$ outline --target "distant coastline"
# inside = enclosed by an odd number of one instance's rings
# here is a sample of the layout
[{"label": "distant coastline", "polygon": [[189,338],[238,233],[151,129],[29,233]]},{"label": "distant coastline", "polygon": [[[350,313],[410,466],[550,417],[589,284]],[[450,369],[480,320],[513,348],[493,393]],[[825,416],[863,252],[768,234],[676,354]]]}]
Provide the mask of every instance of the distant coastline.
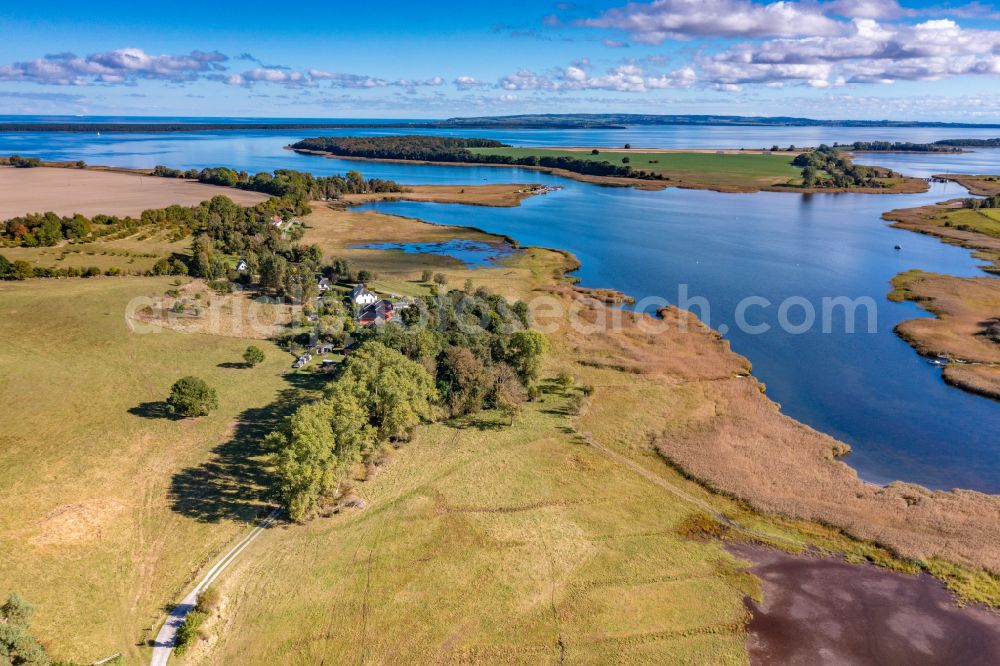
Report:
[{"label": "distant coastline", "polygon": [[151,119],[147,117],[109,121],[68,121],[61,117],[50,120],[34,117],[30,120],[12,120],[0,122],[0,133],[31,132],[97,132],[120,133],[180,132],[242,130],[273,131],[315,129],[625,129],[629,126],[734,126],[894,128],[941,128],[1000,129],[1000,124],[951,123],[945,122],[872,120],[828,120],[794,117],[629,114],[527,114],[509,116],[457,117],[439,120],[390,120],[378,122],[337,120],[304,122],[300,120],[256,119],[237,121],[231,118],[189,120]]}]

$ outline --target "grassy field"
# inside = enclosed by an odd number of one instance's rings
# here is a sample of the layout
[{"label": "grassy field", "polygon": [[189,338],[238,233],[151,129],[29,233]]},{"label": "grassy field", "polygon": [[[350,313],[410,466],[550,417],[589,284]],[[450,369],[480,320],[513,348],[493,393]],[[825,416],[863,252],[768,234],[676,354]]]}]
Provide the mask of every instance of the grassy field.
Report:
[{"label": "grassy field", "polygon": [[981,233],[996,238],[1000,238],[1000,209],[959,209],[935,218],[935,222],[940,225]]},{"label": "grassy field", "polygon": [[[251,371],[237,367],[247,341],[217,336],[130,332],[123,313],[132,297],[160,294],[171,285],[167,278],[97,278],[0,283],[0,421],[4,423],[0,446],[0,594],[15,588],[38,607],[36,631],[54,656],[88,663],[122,650],[131,664],[161,617],[162,605],[176,598],[191,576],[258,513],[264,502],[254,484],[260,480],[254,457],[258,434],[299,391],[283,374],[289,355],[264,342],[267,362]],[[161,403],[173,381],[189,373],[201,376],[219,391],[220,410],[196,421],[164,418]]]},{"label": "grassy field", "polygon": [[174,253],[187,253],[192,243],[189,237],[176,242],[159,236],[147,238],[142,230],[127,238],[61,245],[50,247],[0,247],[0,254],[10,261],[24,260],[34,266],[48,268],[86,268],[95,266],[104,271],[110,268],[117,268],[126,273],[139,272],[143,273],[151,268],[159,258],[169,256]]},{"label": "grassy field", "polygon": [[[385,466],[360,474],[353,491],[364,505],[303,524],[270,529],[216,582],[223,601],[180,664],[389,663],[428,661],[746,664],[744,597],[759,593],[756,579],[738,570],[739,562],[703,530],[726,532],[707,514],[723,514],[765,540],[795,551],[809,545],[903,570],[914,570],[879,547],[850,539],[837,529],[756,513],[682,476],[656,452],[665,431],[682,438],[709,431],[720,418],[748,419],[732,427],[741,442],[746,424],[789,441],[768,410],[717,392],[737,381],[752,389],[742,358],[714,352],[718,341],[707,332],[657,339],[628,331],[617,337],[558,333],[545,367],[547,378],[566,370],[594,390],[578,416],[571,404],[582,392],[546,381],[542,400],[528,404],[512,428],[494,412],[419,429],[415,441],[393,452]],[[0,444],[0,592],[16,588],[39,607],[37,632],[55,656],[89,662],[122,650],[128,663],[140,663],[169,604],[264,510],[272,491],[260,439],[295,405],[315,394],[320,377],[285,373],[290,356],[263,342],[268,361],[251,371],[238,364],[247,340],[171,331],[142,335],[131,331],[122,315],[132,297],[160,295],[173,284],[169,277],[0,282],[0,414],[6,426]],[[446,258],[349,247],[370,242],[432,242],[459,238],[496,241],[496,236],[388,215],[315,206],[304,239],[379,274],[373,288],[402,295],[428,293],[419,273],[427,268],[444,273],[452,286],[468,280],[515,299],[552,288],[576,260],[560,252],[531,248],[492,268],[471,269]],[[164,419],[161,402],[174,379],[196,373],[219,390],[220,410],[197,421]],[[983,580],[958,569],[954,577],[979,586]],[[754,470],[749,482],[769,477]]]},{"label": "grassy field", "polygon": [[714,543],[690,540],[677,531],[692,510],[594,451],[568,430],[564,396],[551,392],[509,429],[496,414],[484,414],[472,421],[422,429],[418,441],[398,451],[391,463],[356,489],[368,506],[305,525],[269,531],[255,546],[255,556],[242,561],[222,585],[226,606],[210,628],[212,639],[189,656],[193,663],[421,663],[438,662],[537,663],[745,663],[743,597],[755,591],[754,580],[735,571],[736,560]]},{"label": "grassy field", "polygon": [[[746,664],[744,596],[758,594],[757,584],[718,541],[704,538],[700,527],[719,527],[705,512],[727,515],[766,540],[794,551],[810,546],[843,554],[850,562],[875,562],[905,571],[915,570],[877,546],[849,539],[837,529],[755,513],[743,505],[713,494],[665,464],[650,437],[718,409],[707,395],[717,376],[742,372],[739,364],[676,366],[698,350],[684,347],[679,359],[657,356],[664,369],[689,378],[664,384],[611,363],[624,341],[609,341],[609,348],[582,345],[582,339],[554,335],[545,375],[568,371],[595,391],[579,417],[570,406],[571,394],[548,382],[541,402],[529,403],[512,428],[495,413],[419,429],[417,440],[395,451],[389,462],[353,486],[364,505],[307,523],[270,530],[218,585],[224,602],[204,626],[205,637],[183,660],[193,664],[507,662]],[[496,270],[446,269],[457,283],[469,278],[523,297],[553,284],[553,270],[573,264],[565,255],[539,249],[521,256],[510,270],[525,271],[514,284]],[[440,232],[416,221],[366,213],[356,219],[366,235],[378,224],[383,240],[402,240]],[[385,284],[424,288],[412,279],[411,256],[384,255]],[[346,230],[350,220],[322,213],[333,246],[342,247],[358,240]]]},{"label": "grassy field", "polygon": [[469,150],[478,154],[511,156],[517,158],[531,156],[568,157],[581,160],[606,161],[621,165],[623,158],[629,158],[628,166],[636,170],[643,170],[665,175],[675,180],[735,186],[755,185],[762,186],[799,181],[801,169],[791,166],[792,154],[773,155],[767,154],[712,153],[698,152],[683,153],[647,152],[627,150],[614,151],[602,150],[596,156],[585,150],[566,150],[510,147],[506,148],[474,148]]}]

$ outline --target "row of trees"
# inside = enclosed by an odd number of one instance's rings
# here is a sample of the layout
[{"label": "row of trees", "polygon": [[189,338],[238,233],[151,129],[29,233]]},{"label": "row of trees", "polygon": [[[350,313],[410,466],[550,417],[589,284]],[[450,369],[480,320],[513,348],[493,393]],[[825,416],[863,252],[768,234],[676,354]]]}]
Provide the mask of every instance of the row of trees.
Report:
[{"label": "row of trees", "polygon": [[201,170],[191,169],[184,171],[156,165],[152,175],[163,177],[195,179],[202,183],[232,187],[269,194],[278,197],[293,196],[303,199],[335,199],[344,194],[356,194],[386,192],[402,192],[405,188],[394,181],[383,179],[365,179],[360,172],[353,170],[344,175],[317,177],[309,173],[287,169],[276,170],[272,173],[262,172],[252,175],[245,171],[238,171],[225,167],[206,168]]},{"label": "row of trees", "polygon": [[832,147],[836,149],[866,152],[933,152],[937,153],[960,152],[962,150],[947,142],[925,143],[878,141],[867,142],[859,141],[848,145],[836,143]]},{"label": "row of trees", "polygon": [[983,198],[968,198],[964,200],[964,207],[975,209],[984,208],[1000,208],[1000,194],[996,194],[991,196]]},{"label": "row of trees", "polygon": [[18,260],[11,262],[0,254],[0,280],[21,280],[38,277],[95,277],[103,274],[111,276],[123,274],[120,268],[110,268],[103,272],[99,267],[93,266],[83,268],[75,267],[59,268],[37,267],[24,260]]},{"label": "row of trees", "polygon": [[552,168],[590,175],[660,180],[665,178],[659,174],[636,170],[626,165],[620,165],[609,162],[561,156],[531,155],[520,158],[508,155],[474,153],[469,148],[499,148],[508,146],[500,142],[487,139],[423,136],[377,136],[373,137],[324,137],[308,138],[293,144],[292,149],[323,152],[339,156],[443,162],[479,163]]},{"label": "row of trees", "polygon": [[535,395],[548,340],[540,333],[529,329],[527,307],[522,302],[512,304],[496,294],[452,292],[422,299],[401,311],[401,321],[365,329],[354,334],[359,343],[344,363],[336,381],[329,386],[323,400],[301,406],[283,428],[269,435],[284,498],[293,520],[307,519],[325,497],[333,497],[352,464],[369,459],[386,443],[408,440],[417,424],[494,407],[513,418],[524,401]]}]

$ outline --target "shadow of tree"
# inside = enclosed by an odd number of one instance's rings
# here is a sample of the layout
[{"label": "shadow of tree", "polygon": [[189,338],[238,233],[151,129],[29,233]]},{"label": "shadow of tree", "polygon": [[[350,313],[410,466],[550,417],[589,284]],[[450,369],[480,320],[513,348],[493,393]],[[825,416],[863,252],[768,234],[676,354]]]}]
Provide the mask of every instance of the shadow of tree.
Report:
[{"label": "shadow of tree", "polygon": [[219,364],[216,366],[220,368],[231,369],[247,369],[251,367],[250,365],[244,362],[224,362]]},{"label": "shadow of tree", "polygon": [[506,429],[509,425],[505,422],[501,422],[497,420],[474,417],[468,417],[460,421],[452,422],[450,425],[460,430],[472,428],[481,431],[500,431]]},{"label": "shadow of tree", "polygon": [[154,401],[150,402],[145,402],[126,410],[131,414],[145,418],[154,419],[180,420],[186,417],[170,412],[166,401]]},{"label": "shadow of tree", "polygon": [[304,402],[317,396],[316,390],[325,382],[300,380],[293,382],[299,385],[282,389],[275,401],[263,407],[247,409],[239,415],[233,437],[215,448],[208,460],[197,466],[184,469],[173,475],[168,496],[173,511],[206,522],[217,522],[224,519],[233,519],[249,521],[262,517],[270,510],[269,504],[275,501],[276,479],[269,469],[264,441],[267,434],[279,427],[290,414]]}]

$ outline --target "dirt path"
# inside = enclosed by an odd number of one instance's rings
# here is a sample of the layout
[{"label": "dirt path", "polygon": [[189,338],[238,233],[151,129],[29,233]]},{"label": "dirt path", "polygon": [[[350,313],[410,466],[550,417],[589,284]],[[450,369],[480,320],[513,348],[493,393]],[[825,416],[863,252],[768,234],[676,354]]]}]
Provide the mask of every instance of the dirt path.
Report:
[{"label": "dirt path", "polygon": [[177,630],[183,623],[188,613],[193,610],[202,591],[208,588],[225,569],[266,529],[272,524],[280,510],[275,508],[239,542],[221,557],[202,579],[171,611],[156,637],[150,666],[165,666],[171,656],[175,642]]}]

